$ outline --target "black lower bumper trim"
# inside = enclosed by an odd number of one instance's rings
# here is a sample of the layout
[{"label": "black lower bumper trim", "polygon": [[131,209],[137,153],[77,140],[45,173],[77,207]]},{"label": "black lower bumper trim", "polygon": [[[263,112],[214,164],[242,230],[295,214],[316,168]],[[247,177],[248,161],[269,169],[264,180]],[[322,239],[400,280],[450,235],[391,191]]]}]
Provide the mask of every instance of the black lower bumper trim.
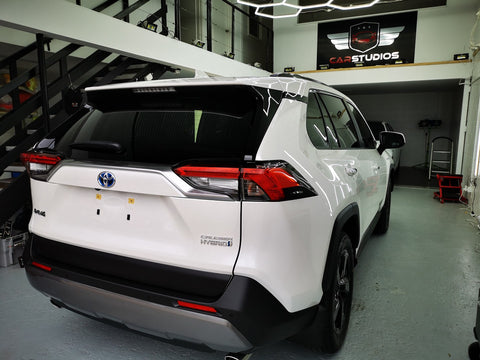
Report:
[{"label": "black lower bumper trim", "polygon": [[317,311],[317,305],[291,314],[285,308],[274,296],[255,280],[241,276],[234,276],[222,297],[212,305],[244,335],[254,346],[259,346],[285,339],[294,335],[309,325],[313,320]]},{"label": "black lower bumper trim", "polygon": [[219,274],[192,270],[178,267],[170,266],[92,250],[51,240],[32,234],[30,247],[31,251],[31,257],[37,261],[44,262],[62,269],[69,269],[87,276],[91,274],[109,281],[127,284],[136,284],[146,289],[162,289],[167,292],[182,294],[209,300],[217,298],[222,294],[231,278],[231,275]]}]

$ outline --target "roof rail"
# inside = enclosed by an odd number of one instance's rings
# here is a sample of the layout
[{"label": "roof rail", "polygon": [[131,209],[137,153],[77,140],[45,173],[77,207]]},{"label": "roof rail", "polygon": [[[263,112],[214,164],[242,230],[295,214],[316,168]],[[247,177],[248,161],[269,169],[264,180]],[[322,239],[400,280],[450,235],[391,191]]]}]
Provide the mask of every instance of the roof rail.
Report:
[{"label": "roof rail", "polygon": [[328,85],[324,83],[314,79],[300,75],[291,73],[284,72],[282,73],[275,73],[270,75],[270,77],[277,77],[294,78],[301,79],[314,82],[323,85],[328,86]]}]

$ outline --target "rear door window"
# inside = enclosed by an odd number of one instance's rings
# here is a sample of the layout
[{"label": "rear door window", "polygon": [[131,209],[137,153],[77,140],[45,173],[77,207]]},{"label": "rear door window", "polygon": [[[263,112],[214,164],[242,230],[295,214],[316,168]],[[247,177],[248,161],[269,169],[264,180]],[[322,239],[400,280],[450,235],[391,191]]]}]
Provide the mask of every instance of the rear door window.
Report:
[{"label": "rear door window", "polygon": [[361,146],[354,124],[347,110],[345,103],[339,98],[333,96],[322,94],[321,97],[328,111],[328,113],[335,129],[341,148],[357,148]]},{"label": "rear door window", "polygon": [[335,128],[328,114],[328,111],[325,106],[323,102],[324,101],[319,101],[320,108],[322,112],[324,115],[324,121],[328,139],[331,148],[339,148],[340,144],[336,132]]},{"label": "rear door window", "polygon": [[314,92],[310,92],[308,97],[307,112],[307,117],[306,121],[307,133],[313,145],[318,149],[322,149],[329,148],[328,139],[324,122],[323,115],[320,109],[317,98],[316,94]]}]

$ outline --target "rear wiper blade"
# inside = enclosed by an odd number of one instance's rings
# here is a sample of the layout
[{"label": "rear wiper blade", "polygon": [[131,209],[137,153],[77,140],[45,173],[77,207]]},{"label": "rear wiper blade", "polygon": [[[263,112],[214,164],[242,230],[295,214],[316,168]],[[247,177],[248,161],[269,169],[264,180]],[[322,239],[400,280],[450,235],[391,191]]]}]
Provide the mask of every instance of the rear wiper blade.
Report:
[{"label": "rear wiper blade", "polygon": [[70,148],[80,150],[91,151],[96,152],[111,153],[120,154],[126,151],[125,150],[124,147],[120,144],[116,142],[106,141],[88,141],[84,142],[80,142],[69,144]]}]

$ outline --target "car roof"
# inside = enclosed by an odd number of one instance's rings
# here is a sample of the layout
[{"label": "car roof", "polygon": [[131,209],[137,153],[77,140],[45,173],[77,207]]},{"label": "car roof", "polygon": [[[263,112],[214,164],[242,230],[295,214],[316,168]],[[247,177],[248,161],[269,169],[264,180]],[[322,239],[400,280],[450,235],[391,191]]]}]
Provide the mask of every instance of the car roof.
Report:
[{"label": "car roof", "polygon": [[277,74],[267,77],[212,77],[190,78],[144,81],[123,83],[92,87],[86,88],[87,93],[93,91],[131,89],[143,89],[163,87],[196,86],[242,85],[261,87],[286,92],[299,96],[308,96],[310,89],[315,89],[326,92],[331,93],[344,98],[348,98],[343,94],[336,90],[324,84],[317,81],[299,76],[282,74]]}]

